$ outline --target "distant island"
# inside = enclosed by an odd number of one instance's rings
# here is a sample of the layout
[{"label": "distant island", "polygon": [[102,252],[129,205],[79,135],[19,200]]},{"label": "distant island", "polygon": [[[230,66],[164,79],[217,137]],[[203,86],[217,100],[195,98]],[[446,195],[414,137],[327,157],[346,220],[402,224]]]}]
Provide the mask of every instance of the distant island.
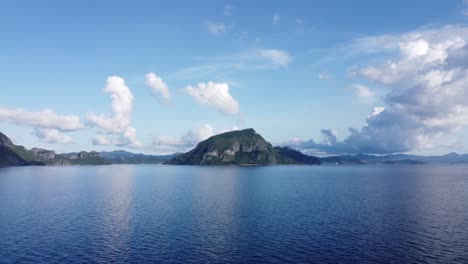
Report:
[{"label": "distant island", "polygon": [[176,153],[168,155],[153,155],[137,154],[121,150],[106,152],[86,151],[58,154],[53,151],[39,148],[27,149],[23,146],[16,145],[5,135],[0,132],[0,166],[25,166],[36,165],[40,166],[55,165],[98,165],[121,164],[155,164],[178,165],[220,166],[231,165],[366,165],[384,164],[407,165],[430,164],[468,164],[468,154],[459,155],[455,153],[439,156],[422,156],[406,154],[372,155],[367,154],[345,155],[322,157],[311,156],[289,147],[274,147],[252,128],[228,132],[213,136],[201,142],[193,149],[186,153]]},{"label": "distant island", "polygon": [[267,165],[290,164],[296,164],[319,165],[321,163],[319,158],[305,155],[298,151],[287,147],[274,147],[253,129],[247,129],[243,130],[228,132],[213,136],[204,141],[200,142],[194,149],[186,153],[177,156],[165,162],[164,164],[175,165],[213,165],[217,166],[228,165]]}]

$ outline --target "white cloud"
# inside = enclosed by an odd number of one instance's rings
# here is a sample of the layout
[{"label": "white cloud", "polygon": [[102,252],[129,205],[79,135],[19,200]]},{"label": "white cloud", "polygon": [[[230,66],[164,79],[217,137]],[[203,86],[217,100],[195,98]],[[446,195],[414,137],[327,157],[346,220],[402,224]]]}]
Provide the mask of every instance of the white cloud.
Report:
[{"label": "white cloud", "polygon": [[68,136],[56,129],[42,128],[35,128],[35,132],[34,135],[36,135],[42,142],[49,143],[57,143],[64,144],[71,143],[72,141],[71,137]]},{"label": "white cloud", "polygon": [[[357,70],[357,75],[386,86],[390,91],[384,99],[386,107],[375,107],[367,118],[366,123],[360,130],[350,128],[350,135],[345,139],[332,144],[324,144],[316,143],[312,140],[296,143],[299,148],[306,148],[335,153],[349,152],[386,153],[418,151],[430,149],[446,143],[453,139],[464,127],[468,126],[468,27],[458,26],[446,26],[446,27],[413,31],[399,35],[386,35],[366,38],[365,44],[362,48],[363,52],[378,54],[387,58],[381,63],[373,63]],[[365,97],[372,95],[367,89],[356,90]]]},{"label": "white cloud", "polygon": [[181,138],[184,144],[189,146],[193,146],[199,143],[199,142],[207,139],[215,134],[214,130],[212,126],[208,124],[205,124],[205,125],[189,131]]},{"label": "white cloud", "polygon": [[165,153],[184,152],[189,150],[193,148],[200,142],[207,139],[212,136],[238,129],[235,127],[228,129],[215,130],[210,124],[205,124],[201,126],[194,129],[191,129],[179,138],[171,136],[164,136],[154,137],[152,149],[160,153]]},{"label": "white cloud", "polygon": [[274,64],[280,66],[286,66],[291,63],[293,59],[289,54],[288,52],[282,50],[272,49],[259,49],[258,52],[260,56],[269,60]]},{"label": "white cloud", "polygon": [[325,80],[329,79],[329,77],[328,73],[324,72],[320,72],[322,73],[319,73],[318,78],[321,80]]},{"label": "white cloud", "polygon": [[98,134],[93,137],[93,142],[92,140],[93,145],[109,145],[113,144],[112,140],[108,137],[104,135],[100,134]]},{"label": "white cloud", "polygon": [[154,73],[150,72],[145,75],[146,81],[145,80],[146,85],[150,88],[153,94],[157,99],[166,104],[169,103],[170,99],[170,94],[168,86],[161,78]]},{"label": "white cloud", "polygon": [[[108,133],[108,141],[115,145],[135,147],[140,145],[140,143],[137,139],[136,134],[136,129],[131,126],[131,116],[133,108],[133,95],[128,87],[126,86],[123,78],[116,76],[112,76],[107,78],[106,86],[103,91],[111,95],[112,103],[112,114],[110,115],[101,114],[97,115],[92,113],[87,116],[91,124]],[[94,143],[103,142],[98,140],[93,140]]]},{"label": "white cloud", "polygon": [[324,137],[325,138],[324,143],[335,144],[338,142],[337,136],[337,132],[335,130],[329,129],[322,129],[321,132]]},{"label": "white cloud", "polygon": [[51,110],[47,109],[39,112],[32,112],[21,109],[13,109],[2,107],[0,107],[0,121],[8,121],[17,125],[24,126],[28,126],[41,128],[45,128],[56,129],[64,132],[69,131],[74,131],[83,128],[83,124],[80,122],[80,118],[76,115],[60,116]]},{"label": "white cloud", "polygon": [[215,83],[210,81],[207,83],[200,83],[195,87],[189,86],[185,88],[187,92],[198,104],[210,106],[215,108],[225,115],[233,115],[239,113],[239,104],[237,100],[230,94],[229,89],[230,89],[227,83]]},{"label": "white cloud", "polygon": [[357,97],[363,102],[367,103],[371,103],[375,100],[376,94],[377,96],[376,92],[366,86],[358,84],[356,84],[352,86],[352,87]]},{"label": "white cloud", "polygon": [[368,115],[367,119],[371,119],[376,116],[377,116],[382,113],[385,109],[385,107],[379,106],[375,107],[374,107],[371,113],[371,114]]},{"label": "white cloud", "polygon": [[215,135],[214,130],[212,126],[208,124],[204,124],[204,125],[194,129],[190,130],[180,138],[169,136],[164,136],[156,137],[153,141],[153,145],[164,146],[166,147],[171,146],[175,148],[189,148],[193,147],[200,142],[214,135]]},{"label": "white cloud", "polygon": [[84,126],[81,122],[79,117],[75,115],[62,116],[58,115],[53,111],[48,109],[38,112],[32,112],[21,109],[13,109],[2,107],[0,107],[0,121],[6,121],[21,126],[27,126],[35,128],[35,134],[39,140],[48,143],[70,143],[72,138],[62,133],[65,132],[75,131],[83,128]]},{"label": "white cloud", "polygon": [[262,71],[275,70],[281,68],[285,68],[293,61],[293,57],[285,50],[273,49],[255,49],[251,50],[247,50],[236,53],[219,56],[202,57],[197,59],[205,62],[200,64],[183,68],[173,73],[170,77],[174,79],[180,79],[187,80],[197,78],[212,78],[212,76],[217,76],[224,77],[229,74],[237,72],[243,72]]},{"label": "white cloud", "polygon": [[204,23],[205,26],[210,33],[214,35],[218,35],[227,32],[227,28],[225,24],[222,22],[208,22]]},{"label": "white cloud", "polygon": [[272,18],[272,24],[275,25],[279,23],[281,19],[281,17],[279,15],[275,14]]}]

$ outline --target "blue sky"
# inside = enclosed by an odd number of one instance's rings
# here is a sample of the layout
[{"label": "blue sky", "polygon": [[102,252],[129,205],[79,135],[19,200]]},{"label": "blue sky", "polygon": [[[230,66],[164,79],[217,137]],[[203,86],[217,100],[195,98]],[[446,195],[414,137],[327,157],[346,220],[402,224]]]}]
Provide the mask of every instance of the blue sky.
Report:
[{"label": "blue sky", "polygon": [[[467,114],[463,100],[468,84],[464,74],[467,68],[468,17],[468,2],[461,0],[447,1],[258,1],[60,1],[1,1],[0,6],[0,78],[2,82],[0,105],[0,130],[27,148],[36,146],[59,151],[128,149],[135,152],[162,153],[185,150],[208,136],[228,130],[253,127],[273,144],[292,145],[306,152],[318,154],[370,152],[379,154],[398,152],[424,153],[468,152]],[[154,74],[152,81],[148,81],[148,73]],[[392,62],[398,68],[386,68]],[[432,98],[441,98],[436,102],[428,102]],[[436,82],[445,75],[445,82]]]}]

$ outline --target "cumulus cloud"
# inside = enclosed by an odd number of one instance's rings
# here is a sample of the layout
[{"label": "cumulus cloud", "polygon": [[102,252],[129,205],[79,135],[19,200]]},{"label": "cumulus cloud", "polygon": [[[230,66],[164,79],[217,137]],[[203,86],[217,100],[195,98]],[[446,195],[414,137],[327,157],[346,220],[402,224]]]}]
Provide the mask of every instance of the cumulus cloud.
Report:
[{"label": "cumulus cloud", "polygon": [[203,24],[205,25],[205,26],[210,33],[214,35],[218,35],[224,33],[226,33],[227,29],[226,25],[222,22],[207,22]]},{"label": "cumulus cloud", "polygon": [[74,131],[83,128],[83,124],[80,122],[80,118],[75,115],[61,116],[57,115],[54,111],[48,109],[38,112],[32,112],[21,109],[13,109],[2,107],[0,107],[0,121],[8,121],[17,125],[44,128],[56,129],[64,132],[69,131]]},{"label": "cumulus cloud", "polygon": [[93,137],[93,142],[92,140],[93,145],[111,145],[113,144],[112,139],[111,140],[108,136],[100,134],[98,134]]},{"label": "cumulus cloud", "polygon": [[32,112],[21,109],[13,109],[2,107],[0,107],[0,121],[6,121],[21,126],[27,126],[35,128],[35,135],[42,141],[48,143],[70,143],[72,138],[62,133],[65,132],[75,131],[83,128],[84,126],[81,122],[79,117],[75,115],[60,116],[53,111],[48,109],[37,112]]},{"label": "cumulus cloud", "polygon": [[272,18],[272,24],[275,25],[279,23],[281,19],[281,17],[279,15],[275,14]]},{"label": "cumulus cloud", "polygon": [[[350,129],[350,135],[342,141],[324,144],[316,143],[312,140],[294,143],[299,148],[338,153],[348,152],[385,153],[418,151],[432,148],[451,138],[464,127],[468,126],[468,27],[458,26],[447,26],[442,28],[415,31],[397,35],[376,36],[374,41],[368,38],[365,49],[371,49],[373,53],[379,53],[379,48],[369,43],[382,43],[383,38],[387,42],[380,48],[380,52],[387,55],[386,61],[357,69],[356,74],[367,79],[386,86],[392,91],[384,97],[385,107],[377,107],[372,110],[366,121],[366,125],[360,129]],[[368,93],[363,89],[363,95]]]},{"label": "cumulus cloud", "polygon": [[63,133],[56,129],[42,128],[35,128],[34,136],[35,134],[42,142],[49,143],[57,143],[64,144],[71,143],[72,141],[71,137]]},{"label": "cumulus cloud", "polygon": [[237,100],[230,94],[229,87],[227,83],[215,83],[210,81],[207,83],[200,83],[195,87],[190,86],[186,87],[186,91],[195,101],[201,105],[205,105],[210,106],[215,108],[222,113],[226,115],[233,115],[239,113],[239,104]]},{"label": "cumulus cloud", "polygon": [[194,129],[191,129],[179,138],[171,136],[161,136],[153,138],[153,144],[152,149],[161,153],[166,153],[183,152],[193,148],[200,142],[207,139],[212,136],[238,129],[235,127],[228,129],[215,130],[210,124],[205,124],[201,126]]},{"label": "cumulus cloud", "polygon": [[272,49],[261,49],[257,51],[261,58],[262,57],[269,60],[274,64],[280,66],[286,66],[291,63],[293,59],[289,54],[288,52],[282,50]]},{"label": "cumulus cloud", "polygon": [[154,73],[150,72],[145,75],[146,81],[145,80],[146,85],[150,88],[153,94],[157,99],[166,104],[169,103],[170,99],[170,94],[168,86],[162,79],[162,78],[158,76]]},{"label": "cumulus cloud", "polygon": [[324,144],[325,143],[336,144],[338,141],[337,136],[337,132],[335,130],[329,129],[322,129],[321,132],[325,138]]},{"label": "cumulus cloud", "polygon": [[214,130],[212,126],[208,124],[204,124],[204,125],[194,129],[190,130],[180,138],[173,137],[169,136],[162,136],[154,138],[153,145],[158,146],[164,147],[166,148],[171,147],[175,149],[184,149],[188,148],[193,147],[199,142],[204,140],[214,135],[215,135]]},{"label": "cumulus cloud", "polygon": [[[96,114],[92,113],[88,115],[88,120],[91,125],[99,128],[108,134],[107,142],[111,142],[113,144],[121,146],[139,146],[140,142],[137,140],[136,129],[131,126],[131,116],[133,109],[133,95],[128,87],[127,87],[123,78],[116,76],[112,76],[107,78],[106,86],[103,91],[111,95],[112,103],[112,115],[100,114]],[[93,143],[105,142],[102,139],[103,135],[101,135],[101,140],[93,140]]]},{"label": "cumulus cloud", "polygon": [[376,95],[377,95],[375,91],[366,86],[358,84],[356,84],[352,86],[352,88],[358,98],[359,98],[361,102],[366,103],[370,103],[374,102]]}]

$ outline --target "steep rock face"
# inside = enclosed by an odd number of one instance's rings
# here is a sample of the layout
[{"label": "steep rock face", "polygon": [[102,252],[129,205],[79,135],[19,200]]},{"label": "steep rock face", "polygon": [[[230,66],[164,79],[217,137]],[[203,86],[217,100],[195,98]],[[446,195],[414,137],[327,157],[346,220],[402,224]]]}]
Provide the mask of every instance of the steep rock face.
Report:
[{"label": "steep rock face", "polygon": [[98,152],[94,151],[89,152],[83,151],[76,153],[70,153],[60,154],[56,155],[56,159],[54,161],[53,165],[104,165],[111,164],[111,162],[102,157],[101,156]]},{"label": "steep rock face", "polygon": [[10,147],[14,144],[12,142],[7,136],[0,132],[0,146],[3,146]]},{"label": "steep rock face", "polygon": [[56,155],[54,151],[47,150],[38,148],[32,148],[30,151],[39,158],[41,159],[48,160],[52,160],[56,158]]},{"label": "steep rock face", "polygon": [[21,155],[21,153],[18,153],[17,149],[21,150],[20,146],[14,145],[12,141],[8,137],[2,133],[0,133],[0,166],[15,166],[38,165],[43,165],[43,163],[35,160],[29,160]]},{"label": "steep rock face", "polygon": [[110,164],[110,162],[105,159],[97,152],[84,152],[64,154],[57,154],[53,151],[39,148],[33,148],[29,150],[23,146],[15,145],[8,137],[1,133],[0,134],[0,166],[13,166],[36,165],[58,165],[62,166],[69,165],[101,165]]},{"label": "steep rock face", "polygon": [[233,131],[217,135],[199,143],[196,148],[186,153],[179,155],[164,163],[174,165],[264,165],[287,164],[312,164],[301,161],[293,157],[295,155],[284,155],[275,148],[253,129],[244,129],[246,130]]},{"label": "steep rock face", "polygon": [[30,165],[29,163],[22,158],[10,148],[3,145],[0,145],[0,166],[17,166]]}]

